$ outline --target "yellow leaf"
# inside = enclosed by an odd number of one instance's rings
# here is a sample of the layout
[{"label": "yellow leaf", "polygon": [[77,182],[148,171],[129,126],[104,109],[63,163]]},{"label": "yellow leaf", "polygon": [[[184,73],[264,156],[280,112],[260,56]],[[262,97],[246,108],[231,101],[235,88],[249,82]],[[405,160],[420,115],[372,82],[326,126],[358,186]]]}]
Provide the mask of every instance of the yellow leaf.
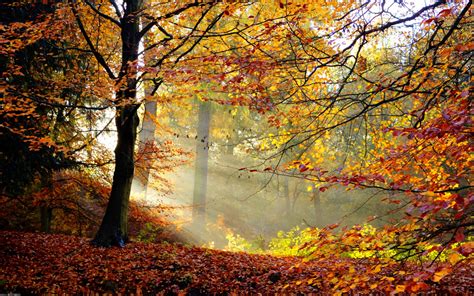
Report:
[{"label": "yellow leaf", "polygon": [[433,279],[434,282],[438,282],[451,271],[450,270],[449,268],[444,268],[434,274]]},{"label": "yellow leaf", "polygon": [[395,289],[396,292],[404,292],[406,287],[404,286],[406,285],[397,285]]},{"label": "yellow leaf", "polygon": [[372,273],[377,273],[381,271],[381,265],[376,265],[376,266],[372,271]]},{"label": "yellow leaf", "polygon": [[453,253],[448,256],[448,259],[449,263],[453,265],[460,261],[462,258],[462,256],[461,255],[457,253]]}]

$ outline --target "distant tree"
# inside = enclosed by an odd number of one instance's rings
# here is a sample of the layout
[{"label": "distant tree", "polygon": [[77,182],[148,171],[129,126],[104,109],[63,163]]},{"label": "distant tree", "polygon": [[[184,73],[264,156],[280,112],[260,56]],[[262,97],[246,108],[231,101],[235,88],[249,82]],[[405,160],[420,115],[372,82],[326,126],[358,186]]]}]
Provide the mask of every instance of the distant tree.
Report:
[{"label": "distant tree", "polygon": [[193,222],[199,225],[205,225],[206,205],[207,186],[210,140],[211,107],[210,102],[203,102],[199,101],[199,110],[197,131],[196,152],[194,183],[193,200]]}]

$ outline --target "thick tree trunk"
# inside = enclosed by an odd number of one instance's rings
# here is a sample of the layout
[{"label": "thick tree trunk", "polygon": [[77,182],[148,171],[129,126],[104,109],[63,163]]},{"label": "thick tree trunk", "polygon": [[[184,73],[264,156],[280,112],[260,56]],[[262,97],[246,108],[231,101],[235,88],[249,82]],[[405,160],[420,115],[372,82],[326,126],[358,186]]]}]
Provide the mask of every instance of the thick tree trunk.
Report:
[{"label": "thick tree trunk", "polygon": [[134,172],[134,149],[137,136],[137,130],[139,122],[137,111],[139,106],[136,102],[137,82],[137,73],[136,62],[138,59],[139,41],[140,43],[139,25],[140,21],[138,15],[142,5],[142,0],[125,0],[126,7],[121,24],[122,54],[121,69],[118,82],[121,87],[116,96],[116,116],[115,120],[118,138],[117,145],[115,149],[115,167],[111,192],[105,214],[100,227],[93,241],[95,245],[107,247],[115,245],[122,246],[128,241],[128,213],[129,201]]},{"label": "thick tree trunk", "polygon": [[197,136],[196,153],[195,173],[193,199],[193,222],[198,225],[203,225],[205,221],[206,200],[207,186],[208,164],[209,138],[209,130],[211,111],[209,102],[200,102],[199,107],[198,130]]},{"label": "thick tree trunk", "polygon": [[116,123],[118,134],[118,142],[115,151],[115,155],[116,163],[113,178],[112,188],[105,214],[98,232],[94,238],[93,243],[100,246],[111,246],[115,245],[122,246],[128,241],[128,212],[129,200],[134,172],[134,149],[137,133],[137,128],[139,120],[136,110],[132,105],[119,111],[116,119]]}]

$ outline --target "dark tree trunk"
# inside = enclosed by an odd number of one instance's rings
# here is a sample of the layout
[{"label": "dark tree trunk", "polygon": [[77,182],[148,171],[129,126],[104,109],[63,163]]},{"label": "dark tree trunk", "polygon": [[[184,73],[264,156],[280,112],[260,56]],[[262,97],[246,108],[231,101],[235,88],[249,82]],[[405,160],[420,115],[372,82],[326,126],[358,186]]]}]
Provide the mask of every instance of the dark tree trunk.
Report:
[{"label": "dark tree trunk", "polygon": [[[47,233],[51,233],[51,224],[53,216],[53,213],[52,209],[48,204],[48,202],[44,202],[46,203],[41,204],[39,208],[40,214],[40,231],[43,232]],[[48,188],[49,190],[48,191],[52,192],[52,172],[48,170],[47,174],[46,172],[42,175],[41,176],[41,186],[44,188]],[[57,129],[56,123],[55,125],[54,129]]]},{"label": "dark tree trunk", "polygon": [[49,233],[51,232],[52,211],[52,208],[46,206],[42,206],[41,205],[40,210],[41,230],[42,232]]},{"label": "dark tree trunk", "polygon": [[137,134],[138,118],[136,110],[132,105],[119,111],[116,119],[116,123],[118,134],[118,142],[115,151],[115,157],[116,163],[113,178],[112,188],[105,214],[98,232],[94,238],[93,243],[100,246],[110,246],[114,245],[123,246],[128,240],[128,208],[130,195],[134,172],[134,147]]},{"label": "dark tree trunk", "polygon": [[209,138],[209,130],[211,110],[209,102],[200,102],[199,107],[198,130],[197,136],[196,153],[195,173],[193,199],[193,222],[198,225],[203,225],[205,221],[206,199],[207,186],[208,164]]},{"label": "dark tree trunk", "polygon": [[115,121],[118,137],[117,145],[115,149],[115,167],[111,192],[105,214],[100,227],[93,241],[93,244],[106,247],[113,246],[123,246],[128,240],[128,211],[129,201],[134,172],[134,149],[137,136],[137,129],[139,122],[137,111],[139,105],[136,104],[137,76],[137,70],[135,64],[138,58],[138,52],[140,39],[139,30],[139,25],[140,21],[138,15],[141,8],[142,1],[138,0],[127,0],[123,17],[121,21],[122,55],[121,69],[118,83],[124,86],[117,92],[116,99],[117,104]]}]

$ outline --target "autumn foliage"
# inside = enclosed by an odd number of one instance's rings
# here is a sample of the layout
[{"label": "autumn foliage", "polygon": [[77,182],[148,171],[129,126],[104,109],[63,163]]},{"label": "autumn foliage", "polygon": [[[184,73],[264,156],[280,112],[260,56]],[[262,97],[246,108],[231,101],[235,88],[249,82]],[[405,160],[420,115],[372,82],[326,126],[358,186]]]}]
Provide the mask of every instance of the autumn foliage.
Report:
[{"label": "autumn foliage", "polygon": [[[0,262],[3,267],[0,273],[0,290],[42,294],[59,293],[110,293],[143,294],[166,293],[173,294],[272,293],[321,293],[328,294],[337,291],[377,292],[384,293],[391,291],[418,293],[446,293],[459,295],[468,293],[473,274],[467,261],[458,265],[449,275],[443,264],[427,266],[422,273],[416,266],[411,265],[382,267],[379,262],[372,259],[360,260],[335,258],[308,262],[296,257],[274,257],[266,255],[253,255],[187,247],[174,244],[158,244],[134,243],[122,248],[105,249],[92,247],[87,239],[70,236],[1,231],[0,242],[4,247],[0,250]],[[348,282],[356,273],[358,280]]]},{"label": "autumn foliage", "polygon": [[[400,1],[315,1],[309,3],[264,1],[99,1],[12,1],[0,7],[6,14],[0,25],[0,143],[1,150],[0,223],[0,292],[48,293],[155,293],[159,292],[199,294],[252,293],[472,293],[473,223],[473,147],[472,56],[474,51],[472,1],[460,0],[410,4]],[[259,160],[259,164],[235,169],[240,173],[265,175],[274,178],[295,179],[306,187],[305,195],[311,194],[315,209],[321,214],[320,194],[337,189],[380,196],[379,203],[393,206],[385,215],[373,214],[365,222],[382,221],[377,229],[364,225],[342,226],[338,223],[310,229],[300,244],[290,246],[305,258],[234,253],[163,243],[147,244],[133,240],[176,241],[178,227],[165,220],[172,207],[146,201],[148,188],[162,198],[174,190],[168,177],[177,167],[191,163],[194,155],[170,139],[180,135],[165,124],[186,131],[186,137],[192,140],[192,102],[208,106],[208,126],[211,106],[219,116],[218,125],[234,124],[233,135],[224,138],[221,125],[213,133],[234,152]],[[208,134],[194,140],[208,152],[225,150],[210,143]],[[27,232],[38,230],[95,238],[93,248],[85,238]],[[101,143],[111,132],[116,139],[114,152]],[[200,233],[213,232],[215,225],[202,223]],[[254,129],[237,127],[242,122],[255,120]],[[204,218],[205,202],[198,205]],[[228,231],[227,225],[218,225],[220,230]]]}]

